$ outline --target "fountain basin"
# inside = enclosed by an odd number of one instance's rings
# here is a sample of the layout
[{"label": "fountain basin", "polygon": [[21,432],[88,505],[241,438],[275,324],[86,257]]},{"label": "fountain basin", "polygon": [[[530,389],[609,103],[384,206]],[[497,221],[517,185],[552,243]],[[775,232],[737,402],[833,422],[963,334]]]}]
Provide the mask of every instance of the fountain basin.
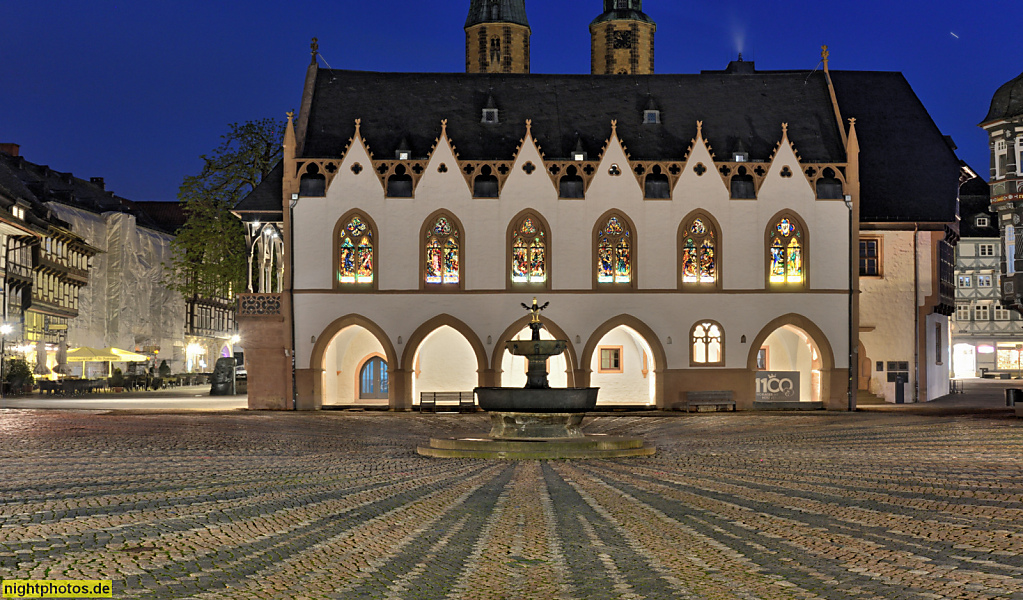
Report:
[{"label": "fountain basin", "polygon": [[494,412],[541,413],[577,413],[591,411],[596,407],[598,388],[549,388],[545,389],[480,387],[475,390],[481,408],[486,411]]}]

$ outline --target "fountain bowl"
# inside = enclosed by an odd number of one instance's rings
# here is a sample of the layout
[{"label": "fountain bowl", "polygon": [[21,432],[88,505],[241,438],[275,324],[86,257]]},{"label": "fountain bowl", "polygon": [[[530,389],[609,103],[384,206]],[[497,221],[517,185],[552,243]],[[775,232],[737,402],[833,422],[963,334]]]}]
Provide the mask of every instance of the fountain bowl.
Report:
[{"label": "fountain bowl", "polygon": [[554,388],[542,389],[479,387],[475,390],[481,409],[490,412],[549,413],[571,413],[592,411],[596,407],[598,388]]}]

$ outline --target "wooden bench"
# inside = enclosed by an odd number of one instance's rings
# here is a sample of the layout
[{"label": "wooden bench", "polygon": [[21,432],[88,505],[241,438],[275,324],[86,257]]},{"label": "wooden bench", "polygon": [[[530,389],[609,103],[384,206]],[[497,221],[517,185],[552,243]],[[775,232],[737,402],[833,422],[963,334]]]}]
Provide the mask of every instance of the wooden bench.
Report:
[{"label": "wooden bench", "polygon": [[420,412],[437,412],[438,406],[451,406],[457,409],[458,412],[476,412],[477,409],[475,401],[474,392],[421,392],[420,399]]},{"label": "wooden bench", "polygon": [[731,390],[725,390],[721,391],[692,391],[680,393],[681,401],[675,405],[675,410],[683,410],[689,413],[691,408],[695,408],[699,412],[701,406],[711,406],[717,408],[722,408],[736,410],[736,404]]}]

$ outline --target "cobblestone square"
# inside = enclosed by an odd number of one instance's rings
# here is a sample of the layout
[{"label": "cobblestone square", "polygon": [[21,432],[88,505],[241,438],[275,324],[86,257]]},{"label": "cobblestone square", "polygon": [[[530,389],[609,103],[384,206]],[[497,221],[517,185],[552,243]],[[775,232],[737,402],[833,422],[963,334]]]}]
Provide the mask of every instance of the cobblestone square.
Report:
[{"label": "cobblestone square", "polygon": [[116,598],[177,598],[600,599],[1023,598],[1023,421],[1002,416],[935,416],[879,412],[846,414],[729,413],[685,416],[604,416],[587,419],[587,433],[643,436],[659,448],[654,458],[593,461],[510,462],[422,458],[414,450],[431,436],[487,432],[487,417],[373,413],[241,413],[137,414],[125,412],[0,411],[0,571],[4,579],[112,579]]}]

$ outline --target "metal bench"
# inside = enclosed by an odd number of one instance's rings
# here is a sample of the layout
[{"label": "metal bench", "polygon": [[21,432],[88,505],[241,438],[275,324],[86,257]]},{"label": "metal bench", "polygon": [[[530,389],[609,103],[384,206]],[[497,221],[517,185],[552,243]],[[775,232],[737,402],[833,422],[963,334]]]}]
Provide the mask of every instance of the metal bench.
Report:
[{"label": "metal bench", "polygon": [[728,409],[736,411],[736,404],[731,390],[723,390],[721,391],[692,391],[680,393],[681,401],[675,405],[676,411],[680,409],[686,412],[690,412],[690,409],[695,408],[698,413],[703,406]]},{"label": "metal bench", "polygon": [[476,412],[477,409],[474,394],[474,392],[421,392],[419,408],[421,412],[437,412],[438,406],[450,406],[455,408],[459,412]]}]

